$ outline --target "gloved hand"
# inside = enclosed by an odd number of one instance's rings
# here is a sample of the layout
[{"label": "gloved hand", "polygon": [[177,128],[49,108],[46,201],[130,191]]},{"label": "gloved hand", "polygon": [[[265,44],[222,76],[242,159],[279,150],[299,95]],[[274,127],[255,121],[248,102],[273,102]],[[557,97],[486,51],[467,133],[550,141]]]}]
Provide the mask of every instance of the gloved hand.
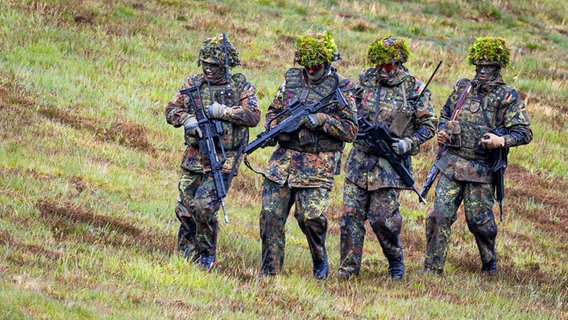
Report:
[{"label": "gloved hand", "polygon": [[277,142],[277,139],[273,138],[269,139],[268,139],[264,142],[263,147],[271,147],[276,146]]},{"label": "gloved hand", "polygon": [[314,114],[310,114],[304,118],[299,122],[299,126],[301,127],[303,125],[308,128],[310,129],[314,129],[320,126],[324,125],[328,118],[327,114],[321,113],[316,113]]},{"label": "gloved hand", "polygon": [[439,145],[443,145],[449,142],[450,140],[450,136],[445,129],[443,129],[439,131],[437,135],[437,141]]},{"label": "gloved hand", "polygon": [[222,104],[220,104],[216,102],[212,104],[207,106],[207,112],[210,119],[222,119],[228,110],[228,107]]},{"label": "gloved hand", "polygon": [[483,137],[480,142],[487,148],[490,149],[501,148],[505,146],[505,139],[492,133],[486,133]]},{"label": "gloved hand", "polygon": [[192,115],[187,115],[189,116],[186,116],[184,120],[183,120],[185,132],[186,135],[190,135],[195,137],[202,138],[202,133],[198,125],[198,123],[196,117]]},{"label": "gloved hand", "polygon": [[396,139],[394,143],[391,144],[391,147],[394,153],[399,156],[403,156],[407,154],[412,149],[412,145],[413,143],[411,139],[407,137],[406,138],[400,139]]}]

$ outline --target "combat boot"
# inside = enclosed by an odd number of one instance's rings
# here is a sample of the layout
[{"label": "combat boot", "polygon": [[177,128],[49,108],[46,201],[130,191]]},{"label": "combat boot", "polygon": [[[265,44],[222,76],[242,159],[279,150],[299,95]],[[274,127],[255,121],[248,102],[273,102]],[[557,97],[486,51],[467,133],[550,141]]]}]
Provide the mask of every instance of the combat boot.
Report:
[{"label": "combat boot", "polygon": [[354,275],[353,273],[343,269],[339,269],[337,275],[337,277],[341,280],[347,280],[353,276]]},{"label": "combat boot", "polygon": [[404,273],[404,262],[402,257],[397,258],[389,260],[389,264],[388,271],[389,274],[392,279],[400,279],[403,277]]},{"label": "combat boot", "polygon": [[324,251],[323,259],[319,261],[313,259],[313,274],[316,279],[323,279],[327,277],[328,275],[328,261],[326,252]]},{"label": "combat boot", "polygon": [[484,263],[482,265],[481,273],[492,275],[496,273],[496,259],[494,258],[489,261],[490,262]]},{"label": "combat boot", "polygon": [[202,255],[201,254],[200,259],[198,266],[201,268],[209,270],[212,268],[215,262],[215,255]]}]

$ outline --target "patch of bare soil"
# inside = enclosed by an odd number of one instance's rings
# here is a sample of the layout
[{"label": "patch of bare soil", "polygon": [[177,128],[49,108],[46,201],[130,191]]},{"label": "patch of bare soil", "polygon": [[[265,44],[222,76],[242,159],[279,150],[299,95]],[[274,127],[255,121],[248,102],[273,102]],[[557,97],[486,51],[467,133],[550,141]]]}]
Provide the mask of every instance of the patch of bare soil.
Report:
[{"label": "patch of bare soil", "polygon": [[42,221],[51,227],[54,237],[60,241],[77,241],[87,243],[93,243],[106,245],[134,247],[139,248],[150,253],[158,251],[164,254],[172,254],[175,250],[175,244],[170,235],[154,231],[150,232],[113,217],[98,214],[87,208],[84,208],[69,204],[67,205],[58,205],[49,199],[39,200],[36,206],[40,212]]},{"label": "patch of bare soil", "polygon": [[50,119],[73,127],[77,129],[85,129],[94,132],[96,137],[104,141],[113,141],[125,146],[147,152],[155,153],[154,149],[147,138],[148,134],[148,130],[142,125],[131,123],[115,121],[109,124],[105,123],[99,119],[93,119],[71,113],[67,111],[58,109],[51,107],[40,107],[38,113]]},{"label": "patch of bare soil", "polygon": [[[36,259],[32,257],[42,256],[52,260],[60,259],[64,254],[61,252],[48,249],[42,246],[26,243],[14,237],[7,231],[0,231],[0,246],[8,244],[10,249],[6,257],[6,259],[17,265],[22,265],[27,263],[25,262],[34,263]],[[0,271],[0,277],[3,272]]]},{"label": "patch of bare soil", "polygon": [[[505,208],[514,212],[520,217],[526,219],[539,226],[540,229],[558,237],[565,242],[568,240],[568,181],[555,177],[546,176],[542,173],[531,173],[519,166],[510,164],[505,175],[506,179],[505,183],[506,189],[504,204]],[[526,200],[532,200],[540,205],[527,209]],[[515,201],[512,199],[518,199],[523,201]]]}]

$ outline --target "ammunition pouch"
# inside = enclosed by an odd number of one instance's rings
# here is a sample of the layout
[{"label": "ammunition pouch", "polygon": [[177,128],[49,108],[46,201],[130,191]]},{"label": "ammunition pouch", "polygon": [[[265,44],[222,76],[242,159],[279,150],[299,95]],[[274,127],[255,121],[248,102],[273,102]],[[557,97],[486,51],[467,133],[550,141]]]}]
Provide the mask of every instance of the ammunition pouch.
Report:
[{"label": "ammunition pouch", "polygon": [[404,133],[409,127],[411,123],[412,119],[412,113],[410,112],[400,111],[402,112],[396,112],[396,113],[392,122],[389,127],[389,130],[395,137],[400,138],[404,137]]},{"label": "ammunition pouch", "polygon": [[461,128],[459,122],[460,121],[451,120],[446,123],[446,130],[450,138],[447,144],[448,147],[456,148],[460,148],[462,144],[461,143]]}]

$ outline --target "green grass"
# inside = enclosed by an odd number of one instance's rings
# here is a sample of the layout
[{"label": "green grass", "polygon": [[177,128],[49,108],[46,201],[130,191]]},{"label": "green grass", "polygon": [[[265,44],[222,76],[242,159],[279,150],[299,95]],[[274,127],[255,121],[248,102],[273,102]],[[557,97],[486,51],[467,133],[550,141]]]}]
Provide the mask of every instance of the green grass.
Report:
[{"label": "green grass", "polygon": [[[379,1],[278,1],[191,1],[169,0],[147,1],[0,1],[0,307],[2,319],[261,319],[265,318],[370,319],[563,319],[568,317],[567,223],[568,191],[568,115],[568,44],[567,7],[563,1]],[[288,219],[286,256],[282,275],[273,279],[258,280],[261,247],[258,231],[262,179],[242,165],[226,200],[230,224],[221,223],[218,250],[219,265],[208,274],[180,258],[174,249],[178,222],[174,217],[179,163],[184,146],[181,131],[166,124],[163,109],[189,74],[200,72],[195,60],[204,39],[224,30],[238,49],[243,65],[233,71],[244,73],[256,86],[263,115],[287,69],[293,66],[293,38],[308,29],[331,29],[343,59],[336,64],[340,72],[354,81],[365,66],[366,47],[380,34],[410,37],[411,57],[407,65],[415,76],[427,80],[439,60],[444,62],[430,86],[435,109],[438,113],[458,77],[472,77],[474,69],[466,63],[466,53],[475,37],[491,35],[506,38],[512,50],[512,67],[503,71],[506,82],[519,90],[528,108],[535,137],[532,143],[512,150],[506,176],[505,223],[500,223],[497,244],[500,273],[490,279],[479,275],[479,257],[472,234],[467,230],[462,211],[453,227],[449,257],[444,278],[420,275],[424,251],[424,218],[431,207],[433,191],[427,196],[428,205],[419,204],[415,194],[405,191],[400,198],[404,224],[402,238],[405,247],[406,277],[398,283],[387,279],[387,263],[368,225],[361,277],[344,283],[335,277],[339,263],[339,232],[344,174],[337,176],[327,215],[330,223],[327,244],[331,267],[329,280],[317,281],[311,278],[311,260],[306,241],[292,215]],[[434,143],[430,140],[413,162],[418,189],[434,159]],[[263,170],[272,149],[261,149],[249,157],[253,166]],[[251,131],[251,138],[263,130],[263,122]]]}]

